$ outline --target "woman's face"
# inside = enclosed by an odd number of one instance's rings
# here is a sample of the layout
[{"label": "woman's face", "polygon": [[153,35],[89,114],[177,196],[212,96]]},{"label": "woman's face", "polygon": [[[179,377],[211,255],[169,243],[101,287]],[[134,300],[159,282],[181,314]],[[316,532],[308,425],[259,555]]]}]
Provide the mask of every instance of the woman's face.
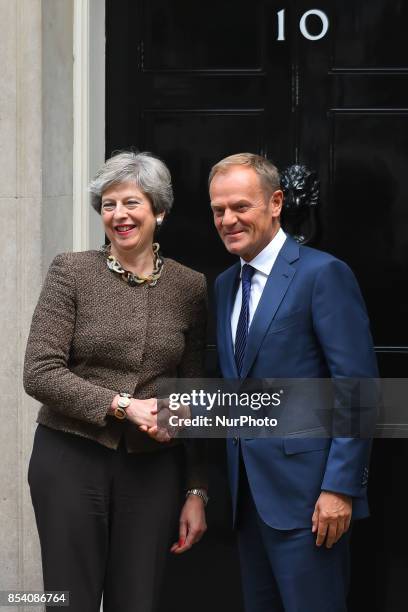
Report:
[{"label": "woman's face", "polygon": [[151,247],[156,223],[156,218],[153,212],[150,200],[132,181],[128,181],[111,186],[102,193],[101,215],[106,234],[111,242],[112,247],[118,251],[134,251],[140,253]]}]

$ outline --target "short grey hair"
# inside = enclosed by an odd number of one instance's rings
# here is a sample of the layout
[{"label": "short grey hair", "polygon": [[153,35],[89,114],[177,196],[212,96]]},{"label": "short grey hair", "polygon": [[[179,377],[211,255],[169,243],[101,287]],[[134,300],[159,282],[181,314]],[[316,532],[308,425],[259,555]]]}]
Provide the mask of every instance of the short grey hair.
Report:
[{"label": "short grey hair", "polygon": [[170,173],[164,162],[149,152],[120,151],[109,158],[99,170],[91,181],[89,187],[91,195],[91,205],[100,214],[103,193],[111,186],[129,181],[133,182],[150,200],[154,214],[169,213],[174,199]]},{"label": "short grey hair", "polygon": [[251,153],[238,153],[224,158],[212,167],[209,176],[208,185],[210,186],[211,182],[217,173],[227,173],[230,168],[234,166],[241,166],[251,168],[256,172],[260,179],[264,191],[269,197],[274,192],[280,188],[280,178],[278,169],[272,162],[259,155]]}]

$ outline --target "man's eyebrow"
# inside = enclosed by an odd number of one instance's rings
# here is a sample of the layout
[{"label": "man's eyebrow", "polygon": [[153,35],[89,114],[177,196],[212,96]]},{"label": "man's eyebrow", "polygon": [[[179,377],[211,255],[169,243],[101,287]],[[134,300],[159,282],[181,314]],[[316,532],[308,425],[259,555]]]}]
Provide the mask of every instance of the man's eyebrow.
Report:
[{"label": "man's eyebrow", "polygon": [[[228,205],[231,207],[235,207],[244,204],[246,204],[247,205],[251,203],[248,200],[244,199],[240,199]],[[221,207],[225,206],[224,204],[215,202],[212,202],[210,203],[211,207]]]},{"label": "man's eyebrow", "polygon": [[243,205],[248,205],[251,203],[247,200],[245,199],[240,199],[230,204],[230,207],[233,208]]}]

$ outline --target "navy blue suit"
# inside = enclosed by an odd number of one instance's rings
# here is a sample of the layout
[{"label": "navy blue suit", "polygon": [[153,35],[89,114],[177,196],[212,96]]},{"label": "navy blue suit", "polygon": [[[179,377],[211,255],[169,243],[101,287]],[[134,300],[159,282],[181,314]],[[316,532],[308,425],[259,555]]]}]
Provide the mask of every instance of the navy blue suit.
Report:
[{"label": "navy blue suit", "polygon": [[[376,378],[378,374],[368,318],[358,285],[353,274],[346,264],[326,253],[299,245],[288,236],[273,266],[250,326],[242,374],[242,378]],[[322,438],[282,438],[227,440],[229,475],[235,520],[239,495],[240,456],[243,460],[251,496],[263,531],[266,527],[281,531],[311,530],[311,519],[315,504],[322,490],[346,494],[353,498],[353,520],[368,516],[366,492],[370,443],[368,439]],[[238,378],[231,331],[231,317],[240,269],[239,262],[217,277],[215,288],[217,308],[217,341],[220,367],[224,378]],[[310,585],[305,584],[301,612],[321,612],[325,610],[343,610],[342,604],[323,604],[312,596],[308,605]],[[275,607],[247,603],[247,608],[257,612],[283,609],[277,598]],[[330,550],[313,548],[313,554],[340,554],[344,537]],[[279,556],[277,563],[291,565],[286,553]],[[285,604],[287,610],[297,610],[299,603]],[[253,579],[243,571],[244,586]],[[297,580],[297,588],[302,589],[301,580]],[[246,520],[251,512],[246,508]],[[278,584],[277,589],[282,591],[282,585]],[[306,557],[306,563],[314,563]],[[267,552],[270,561],[272,552]]]}]

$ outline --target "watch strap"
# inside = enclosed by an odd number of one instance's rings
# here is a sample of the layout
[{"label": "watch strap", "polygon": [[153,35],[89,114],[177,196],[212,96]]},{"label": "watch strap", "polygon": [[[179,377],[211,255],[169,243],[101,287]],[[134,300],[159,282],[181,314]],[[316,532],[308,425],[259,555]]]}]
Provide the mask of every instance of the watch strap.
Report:
[{"label": "watch strap", "polygon": [[195,495],[199,497],[203,500],[204,506],[207,506],[209,499],[206,490],[199,488],[191,488],[193,489],[188,489],[186,493],[186,498],[191,495]]},{"label": "watch strap", "polygon": [[[119,420],[125,420],[127,417],[126,410],[127,409],[119,405],[115,408],[114,412],[114,416]],[[120,398],[127,398],[129,401],[132,397],[131,395],[127,393],[123,392],[119,393]]]}]

